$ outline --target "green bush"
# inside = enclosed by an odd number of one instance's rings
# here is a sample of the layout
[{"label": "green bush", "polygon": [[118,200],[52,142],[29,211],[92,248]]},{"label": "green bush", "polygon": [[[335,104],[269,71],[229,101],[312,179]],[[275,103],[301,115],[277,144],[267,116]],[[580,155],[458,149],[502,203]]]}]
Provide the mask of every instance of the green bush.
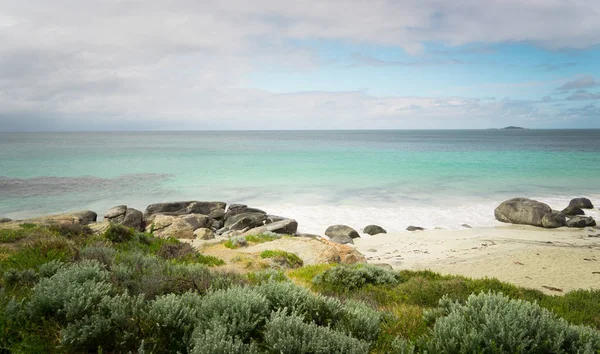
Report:
[{"label": "green bush", "polygon": [[39,276],[43,278],[48,278],[54,275],[61,269],[65,267],[65,263],[62,262],[58,260],[52,260],[52,261],[42,264],[39,268]]},{"label": "green bush", "polygon": [[80,254],[83,259],[94,260],[103,265],[109,268],[112,266],[114,258],[116,254],[116,250],[112,248],[102,244],[97,244],[99,245],[88,246],[82,249]]},{"label": "green bush", "polygon": [[228,239],[224,244],[224,246],[231,249],[235,249],[240,247],[244,247],[248,246],[248,242],[244,236],[234,236]]},{"label": "green bush", "polygon": [[127,242],[132,240],[136,234],[134,229],[123,226],[123,225],[111,223],[107,230],[104,232],[104,237],[110,241],[116,243],[122,243]]},{"label": "green bush", "polygon": [[285,354],[307,353],[316,354],[324,354],[337,353],[342,354],[365,353],[369,353],[369,343],[350,337],[326,327],[320,327],[313,323],[305,323],[301,317],[294,315],[287,315],[283,312],[276,312],[272,316],[269,322],[266,324],[264,337],[265,343],[270,352]]},{"label": "green bush", "polygon": [[12,243],[27,237],[30,233],[30,231],[29,230],[21,229],[0,229],[0,243]]},{"label": "green bush", "polygon": [[18,285],[25,286],[30,286],[36,283],[39,279],[39,275],[32,269],[26,269],[20,271],[12,268],[3,273],[3,284],[6,286],[14,286]]},{"label": "green bush", "polygon": [[264,284],[270,282],[276,282],[291,281],[282,271],[273,269],[267,269],[265,270],[248,273],[247,277],[251,284],[258,285]]},{"label": "green bush", "polygon": [[344,304],[343,310],[343,314],[334,325],[333,328],[340,332],[351,335],[356,338],[369,342],[377,341],[380,331],[380,327],[381,317],[379,313],[363,303],[355,301],[349,301]]},{"label": "green bush", "polygon": [[279,250],[266,250],[260,253],[260,257],[264,259],[267,258],[273,259],[279,265],[291,268],[298,268],[303,266],[303,261],[300,257],[295,254]]},{"label": "green bush", "polygon": [[91,313],[103,297],[109,295],[112,290],[111,285],[106,282],[107,274],[97,262],[91,261],[85,261],[60,269],[57,273],[49,278],[44,278],[34,287],[29,306],[29,310],[32,318],[54,317],[58,320],[72,321]]},{"label": "green bush", "polygon": [[399,273],[381,267],[365,264],[359,264],[355,265],[340,265],[327,270],[313,279],[313,284],[332,287],[340,289],[353,289],[360,288],[368,284],[377,285],[396,285],[400,283],[402,279]]},{"label": "green bush", "polygon": [[61,332],[61,345],[71,351],[78,352],[96,352],[99,347],[109,352],[124,352],[136,348],[141,338],[140,325],[140,319],[143,315],[145,304],[143,296],[136,296],[132,297],[125,293],[114,297],[105,296],[101,298],[96,310],[92,313],[69,323]]},{"label": "green bush", "polygon": [[272,241],[281,238],[282,236],[278,234],[272,233],[270,234],[265,234],[249,235],[245,237],[245,238],[247,242],[258,243],[263,243]]},{"label": "green bush", "polygon": [[66,261],[71,260],[77,255],[77,249],[75,244],[71,241],[63,237],[59,237],[52,235],[43,235],[43,236],[27,242],[15,251],[10,253],[7,258],[0,260],[0,272],[13,268],[17,270],[30,269],[38,269],[41,265],[54,260]]},{"label": "green bush", "polygon": [[199,312],[201,320],[199,324],[202,330],[211,329],[206,327],[212,324],[221,324],[226,325],[230,336],[240,338],[243,342],[247,342],[250,338],[258,336],[260,327],[264,324],[269,313],[269,301],[261,294],[249,288],[236,286],[228,289],[215,291],[206,295],[203,301]]},{"label": "green bush", "polygon": [[481,293],[477,295],[470,295],[465,304],[454,302],[445,297],[440,302],[440,312],[444,316],[437,319],[431,334],[422,346],[430,352],[458,353],[473,352],[500,353],[594,353],[600,350],[600,333],[589,328],[571,325],[563,319],[533,303],[521,300],[512,300],[502,294],[488,293]]},{"label": "green bush", "polygon": [[207,353],[216,354],[256,354],[260,353],[257,347],[254,343],[247,344],[243,342],[237,337],[232,337],[226,324],[219,322],[210,324],[204,328],[198,327],[193,334],[191,341],[191,354],[203,354]]},{"label": "green bush", "polygon": [[69,238],[84,237],[92,235],[93,231],[88,226],[79,224],[55,224],[57,225],[52,225],[48,227],[49,230],[61,236]]}]

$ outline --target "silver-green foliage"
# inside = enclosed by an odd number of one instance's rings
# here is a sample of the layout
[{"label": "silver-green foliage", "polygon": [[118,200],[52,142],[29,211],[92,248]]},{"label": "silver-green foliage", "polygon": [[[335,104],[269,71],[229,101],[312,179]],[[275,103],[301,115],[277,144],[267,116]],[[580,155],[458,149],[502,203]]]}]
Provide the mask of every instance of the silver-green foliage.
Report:
[{"label": "silver-green foliage", "polygon": [[319,285],[333,286],[345,289],[349,289],[360,288],[368,284],[379,285],[395,285],[401,282],[401,278],[399,273],[381,267],[365,264],[359,264],[355,265],[340,265],[327,270],[313,279],[313,283]]},{"label": "silver-green foliage", "polygon": [[341,332],[349,334],[356,338],[371,342],[377,340],[380,330],[380,322],[381,318],[380,313],[363,303],[355,301],[349,301],[344,304],[343,310],[343,314],[337,321],[334,326],[335,329]]},{"label": "silver-green foliage", "polygon": [[481,293],[477,295],[470,295],[465,304],[453,302],[446,297],[440,300],[439,304],[444,316],[437,319],[429,339],[423,346],[431,352],[456,353],[578,353],[596,353],[600,348],[600,333],[590,328],[571,325],[563,319],[536,304],[521,300],[512,300],[501,294]]},{"label": "silver-green foliage", "polygon": [[140,331],[139,321],[144,315],[145,302],[143,295],[131,296],[126,293],[112,297],[104,296],[99,303],[95,312],[69,323],[61,332],[61,343],[64,347],[74,351],[80,351],[93,352],[100,346],[108,350],[123,350],[132,347],[139,341]]},{"label": "silver-green foliage", "polygon": [[254,342],[247,344],[241,341],[239,337],[235,337],[231,335],[227,325],[218,321],[212,321],[206,326],[200,327],[192,334],[190,354],[203,354],[207,353],[216,354],[258,354],[259,352]]},{"label": "silver-green foliage", "polygon": [[83,259],[95,260],[100,263],[108,267],[112,265],[116,252],[114,248],[101,245],[96,245],[92,246],[87,246],[81,250],[81,255]]},{"label": "silver-green foliage", "polygon": [[107,275],[100,264],[94,261],[83,261],[68,267],[59,269],[56,274],[48,278],[44,278],[34,287],[29,305],[29,310],[32,317],[55,316],[60,320],[72,321],[80,318],[91,312],[101,299],[112,292],[112,286],[106,281]]},{"label": "silver-green foliage", "polygon": [[53,260],[51,261],[41,265],[39,268],[39,276],[43,278],[48,278],[56,274],[59,270],[63,269],[66,265],[62,262],[58,260]]},{"label": "silver-green foliage", "polygon": [[291,354],[301,353],[312,354],[328,354],[332,353],[349,354],[368,353],[369,349],[368,343],[343,334],[326,327],[320,327],[313,323],[305,323],[302,317],[294,315],[287,315],[285,312],[281,311],[273,314],[269,322],[266,324],[264,337],[265,343],[271,353]]}]

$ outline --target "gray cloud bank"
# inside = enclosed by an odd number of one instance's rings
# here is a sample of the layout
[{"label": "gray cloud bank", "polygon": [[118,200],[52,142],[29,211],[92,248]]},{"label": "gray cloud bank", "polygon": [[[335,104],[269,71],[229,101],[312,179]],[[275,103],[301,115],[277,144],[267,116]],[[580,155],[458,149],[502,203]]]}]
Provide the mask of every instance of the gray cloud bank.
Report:
[{"label": "gray cloud bank", "polygon": [[[420,53],[424,41],[439,41],[451,46],[473,43],[528,42],[550,49],[586,48],[600,43],[600,24],[593,1],[534,0],[530,1],[474,0],[455,2],[421,1],[288,1],[268,0],[246,1],[136,0],[122,1],[36,0],[22,1],[0,0],[0,131],[21,130],[202,129],[409,128],[487,126],[500,116],[514,119],[559,119],[537,103],[506,100],[484,103],[471,98],[374,97],[361,92],[309,92],[275,94],[251,88],[247,75],[265,66],[283,67],[295,70],[308,70],[321,64],[319,58],[307,49],[292,45],[295,40],[326,39],[399,46],[411,53]],[[415,107],[419,107],[420,121],[413,120]]]}]

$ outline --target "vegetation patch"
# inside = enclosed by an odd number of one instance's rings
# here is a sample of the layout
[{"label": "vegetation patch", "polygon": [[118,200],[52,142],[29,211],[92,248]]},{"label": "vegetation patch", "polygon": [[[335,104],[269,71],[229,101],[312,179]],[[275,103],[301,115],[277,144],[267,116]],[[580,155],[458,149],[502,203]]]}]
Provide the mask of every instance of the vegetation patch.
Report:
[{"label": "vegetation patch", "polygon": [[258,244],[273,241],[278,239],[283,236],[276,234],[256,234],[258,235],[238,236],[234,236],[232,237],[224,243],[224,246],[228,248],[233,249],[241,247],[245,247],[251,244]]},{"label": "vegetation patch", "polygon": [[300,257],[295,254],[279,250],[266,250],[260,253],[260,257],[264,259],[272,259],[275,263],[287,268],[297,268],[302,267],[304,262]]},{"label": "vegetation patch", "polygon": [[334,288],[339,290],[360,288],[369,285],[396,285],[401,282],[402,278],[399,273],[384,268],[366,264],[358,264],[354,265],[341,265],[327,270],[313,279],[313,283],[317,286]]}]

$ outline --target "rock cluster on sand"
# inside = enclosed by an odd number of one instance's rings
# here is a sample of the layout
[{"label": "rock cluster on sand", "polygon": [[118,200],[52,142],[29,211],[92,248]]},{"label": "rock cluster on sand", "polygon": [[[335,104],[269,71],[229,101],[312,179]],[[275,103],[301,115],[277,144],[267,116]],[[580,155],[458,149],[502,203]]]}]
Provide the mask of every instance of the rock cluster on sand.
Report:
[{"label": "rock cluster on sand", "polygon": [[342,244],[353,243],[353,239],[360,237],[357,231],[350,227],[346,225],[333,225],[326,228],[325,235],[329,237],[331,241],[337,243]]},{"label": "rock cluster on sand", "polygon": [[579,216],[585,214],[582,208],[589,209],[594,207],[589,199],[585,198],[578,198],[572,199],[567,207],[562,211],[556,211],[546,204],[538,201],[526,198],[513,198],[502,203],[495,209],[494,214],[497,220],[508,223],[517,224],[529,225],[547,228],[555,228],[564,226],[571,227],[579,227],[594,226],[596,221],[591,217],[585,217]]}]

